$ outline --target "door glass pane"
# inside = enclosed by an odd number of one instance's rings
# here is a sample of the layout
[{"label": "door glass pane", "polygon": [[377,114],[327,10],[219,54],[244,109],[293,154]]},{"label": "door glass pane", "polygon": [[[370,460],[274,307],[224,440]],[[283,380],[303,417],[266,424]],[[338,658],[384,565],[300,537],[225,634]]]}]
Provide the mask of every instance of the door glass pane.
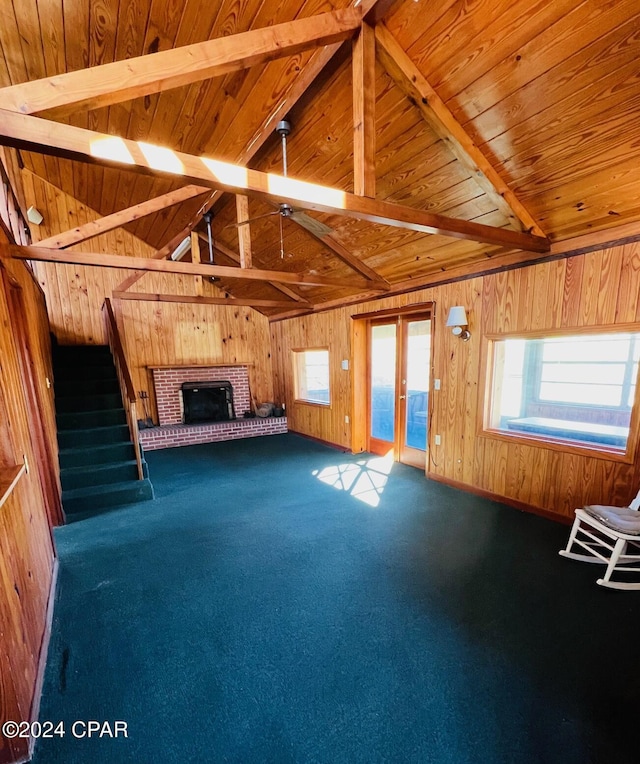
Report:
[{"label": "door glass pane", "polygon": [[430,341],[431,337],[429,320],[411,321],[408,325],[407,341],[406,388],[406,403],[407,407],[405,440],[406,446],[426,451],[430,352]]},{"label": "door glass pane", "polygon": [[373,325],[371,331],[371,377],[370,381],[371,417],[371,437],[392,443],[394,439],[395,411],[396,340],[396,323],[384,325]]}]

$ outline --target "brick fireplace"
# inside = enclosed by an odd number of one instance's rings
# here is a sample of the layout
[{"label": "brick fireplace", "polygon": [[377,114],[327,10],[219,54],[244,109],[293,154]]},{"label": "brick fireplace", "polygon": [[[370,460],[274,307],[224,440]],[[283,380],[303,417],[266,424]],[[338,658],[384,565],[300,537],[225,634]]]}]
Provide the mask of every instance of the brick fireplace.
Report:
[{"label": "brick fireplace", "polygon": [[[199,443],[214,442],[288,432],[286,417],[243,418],[243,413],[252,409],[249,381],[249,369],[247,365],[217,365],[213,366],[151,367],[155,389],[159,426],[139,432],[142,444],[146,451]],[[184,424],[184,413],[181,387],[185,383],[195,382],[229,382],[233,389],[233,398],[237,420],[214,422],[189,425]]]}]

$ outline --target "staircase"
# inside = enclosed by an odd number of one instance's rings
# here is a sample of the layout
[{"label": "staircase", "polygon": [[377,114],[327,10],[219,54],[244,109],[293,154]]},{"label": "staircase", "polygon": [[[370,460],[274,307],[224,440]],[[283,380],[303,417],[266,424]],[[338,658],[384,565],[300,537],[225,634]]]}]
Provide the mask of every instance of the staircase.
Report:
[{"label": "staircase", "polygon": [[139,481],[134,447],[130,436],[115,367],[109,346],[54,346],[53,357],[56,414],[61,475],[63,507],[68,520],[79,514],[83,515],[108,507],[153,499],[153,488],[148,478],[146,462],[142,461],[145,479]]}]

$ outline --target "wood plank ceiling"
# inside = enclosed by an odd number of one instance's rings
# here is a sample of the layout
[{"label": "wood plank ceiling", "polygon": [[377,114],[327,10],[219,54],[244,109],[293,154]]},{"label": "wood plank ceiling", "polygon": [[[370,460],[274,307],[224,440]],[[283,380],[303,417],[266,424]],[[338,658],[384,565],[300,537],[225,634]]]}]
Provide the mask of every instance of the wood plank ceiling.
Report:
[{"label": "wood plank ceiling", "polygon": [[[430,124],[428,112],[439,98],[460,126],[464,146],[477,149],[497,179],[529,215],[526,227],[555,241],[640,220],[640,171],[637,147],[640,136],[640,7],[635,0],[478,0],[396,1],[390,7],[377,31],[378,55],[372,76],[375,93],[375,198],[511,231],[523,228],[502,197],[457,148],[460,142]],[[274,118],[287,116],[293,127],[288,143],[289,175],[354,193],[354,133],[351,43],[348,39],[334,56],[332,47],[313,49],[208,80],[92,110],[77,109],[71,115],[41,114],[63,123],[172,148],[178,151],[240,162],[266,172],[281,172],[280,140],[273,132]],[[193,0],[13,0],[0,8],[0,88],[350,7],[352,0],[223,0],[215,3]],[[503,251],[498,246],[375,224],[344,216],[314,212],[308,214],[331,228],[331,240],[320,241],[291,219],[268,216],[250,224],[253,268],[311,273],[336,279],[362,278],[345,260],[354,258],[394,286],[468,266],[480,271],[487,259]],[[186,182],[21,150],[24,166],[105,216],[185,186]],[[207,197],[192,197],[128,224],[128,230],[159,250],[188,227]],[[216,285],[236,298],[284,300],[283,292],[318,305],[347,298],[363,288],[332,286],[279,287],[262,282],[223,278]],[[216,262],[225,266],[239,264],[236,198],[227,193],[216,199],[213,222]],[[398,44],[405,66],[417,68],[417,79],[402,81],[401,67],[383,54],[381,34]],[[266,201],[250,197],[247,210],[251,219],[275,210]],[[434,89],[435,95],[416,99],[421,87]],[[336,257],[335,248],[346,250],[345,258]],[[279,309],[259,308],[269,315]]]}]

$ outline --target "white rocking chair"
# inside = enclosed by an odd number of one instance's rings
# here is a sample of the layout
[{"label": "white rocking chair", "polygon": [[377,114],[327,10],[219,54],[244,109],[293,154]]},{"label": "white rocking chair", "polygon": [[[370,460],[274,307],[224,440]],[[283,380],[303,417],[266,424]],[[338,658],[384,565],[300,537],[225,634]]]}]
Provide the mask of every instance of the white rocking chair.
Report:
[{"label": "white rocking chair", "polygon": [[[640,561],[640,490],[629,506],[624,508],[599,505],[591,505],[575,510],[575,518],[566,548],[558,552],[562,556],[586,562],[607,565],[605,575],[597,580],[597,584],[614,589],[631,590],[640,589],[640,580],[636,582],[625,580],[610,580],[614,572],[629,574],[640,574],[640,567],[632,564]],[[587,553],[572,552],[574,545],[579,547]]]}]

